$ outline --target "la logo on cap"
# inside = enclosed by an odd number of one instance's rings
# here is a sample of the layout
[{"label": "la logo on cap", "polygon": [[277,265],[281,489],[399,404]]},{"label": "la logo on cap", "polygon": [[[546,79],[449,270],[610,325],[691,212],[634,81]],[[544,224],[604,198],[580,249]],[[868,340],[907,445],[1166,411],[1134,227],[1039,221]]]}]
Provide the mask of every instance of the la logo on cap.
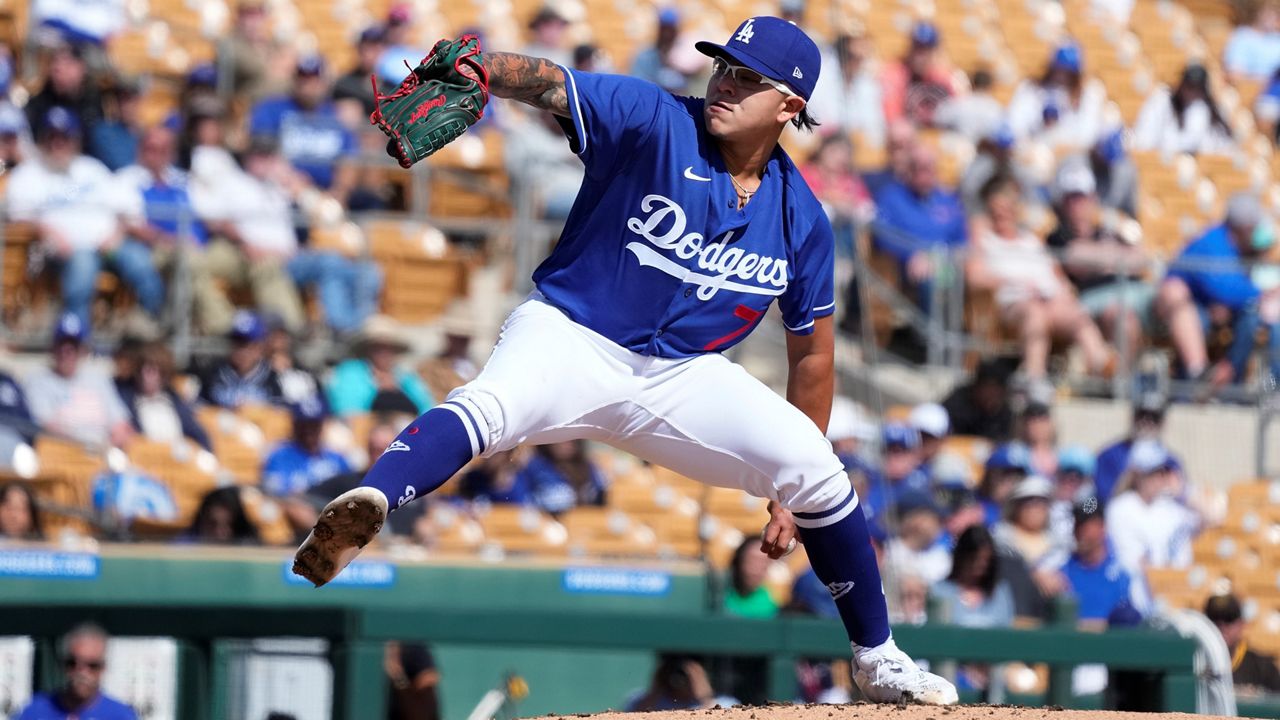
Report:
[{"label": "la logo on cap", "polygon": [[749,44],[754,35],[753,24],[755,18],[749,18],[743,25],[733,39],[744,44]]}]

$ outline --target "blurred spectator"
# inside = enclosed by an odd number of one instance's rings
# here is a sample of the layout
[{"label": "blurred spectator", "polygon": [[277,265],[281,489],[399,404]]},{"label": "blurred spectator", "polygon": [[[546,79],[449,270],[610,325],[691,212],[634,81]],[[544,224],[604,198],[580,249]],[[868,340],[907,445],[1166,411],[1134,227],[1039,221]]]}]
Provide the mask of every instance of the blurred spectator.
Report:
[{"label": "blurred spectator", "polygon": [[139,114],[141,89],[135,79],[117,77],[104,98],[104,119],[89,127],[86,146],[87,154],[99,160],[114,172],[136,161],[138,144],[143,131]]},{"label": "blurred spectator", "polygon": [[187,542],[227,545],[260,545],[261,541],[257,527],[250,519],[245,509],[241,494],[241,488],[237,486],[216,488],[206,494],[199,505],[191,525],[181,539]]},{"label": "blurred spectator", "polygon": [[101,266],[105,261],[133,291],[143,309],[158,318],[164,307],[164,285],[152,261],[151,250],[144,243],[125,237],[121,217],[128,209],[128,194],[115,185],[111,174],[100,162],[79,153],[83,127],[73,113],[62,107],[52,107],[43,118],[38,157],[15,170],[6,190],[10,216],[13,221],[35,223],[39,238],[51,262],[58,267],[65,310],[73,313],[87,326]]},{"label": "blurred spectator", "polygon": [[582,72],[612,72],[612,64],[607,54],[596,45],[587,43],[574,46],[572,53],[573,69]]},{"label": "blurred spectator", "polygon": [[[230,328],[235,309],[217,284],[225,284],[233,288],[249,286],[255,307],[278,316],[292,332],[302,330],[303,310],[298,291],[285,269],[285,257],[296,249],[296,237],[287,195],[274,184],[246,174],[225,145],[222,129],[223,111],[216,99],[208,98],[195,104],[184,132],[184,144],[188,147],[190,174],[189,195],[193,206],[212,236],[201,261],[193,269],[197,320],[206,334],[221,334]],[[271,151],[255,147],[250,151],[271,156]]]},{"label": "blurred spectator", "polygon": [[1238,78],[1255,79],[1265,79],[1280,67],[1280,5],[1273,1],[1266,1],[1258,5],[1251,23],[1237,27],[1230,36],[1224,50],[1223,64],[1233,82]]},{"label": "blurred spectator", "polygon": [[30,152],[30,135],[26,118],[22,111],[7,102],[0,100],[0,193],[4,192],[12,171],[18,167]]},{"label": "blurred spectator", "polygon": [[[884,452],[882,474],[885,482],[884,491],[889,496],[885,499],[872,497],[869,501],[876,507],[887,507],[895,505],[899,499],[910,494],[928,494],[931,490],[929,477],[921,468],[921,441],[919,433],[908,425],[892,423],[885,425],[883,432],[883,444]],[[873,497],[876,493],[876,488],[872,488],[868,494]]]},{"label": "blurred spectator", "polygon": [[1040,193],[1036,182],[1016,159],[1014,152],[1016,139],[1007,125],[1000,123],[993,132],[978,141],[977,153],[967,166],[959,181],[959,193],[966,210],[970,215],[981,214],[984,210],[981,194],[983,188],[990,180],[998,175],[1008,176],[1014,179],[1025,203],[1039,205],[1041,201]]},{"label": "blurred spectator", "polygon": [[954,93],[949,72],[941,60],[938,51],[940,36],[937,27],[928,22],[918,21],[912,29],[910,46],[902,60],[886,65],[881,79],[885,117],[889,123],[904,118],[920,126],[932,126],[938,105]]},{"label": "blurred spectator", "polygon": [[1022,412],[1019,424],[1018,441],[1027,449],[1031,472],[1046,477],[1052,477],[1057,473],[1058,465],[1057,435],[1050,406],[1032,400]]},{"label": "blurred spectator", "polygon": [[760,538],[752,536],[744,540],[735,551],[730,564],[730,581],[725,593],[724,610],[729,615],[754,619],[768,619],[777,616],[779,608],[763,584],[771,561],[761,550]]},{"label": "blurred spectator", "polygon": [[988,457],[985,463],[983,477],[978,489],[978,499],[985,511],[984,524],[989,527],[993,526],[1001,520],[1003,508],[1014,489],[1030,472],[1030,457],[1026,448],[1020,443],[1007,443],[996,448]]},{"label": "blurred spectator", "polygon": [[1008,627],[1014,616],[1012,595],[1007,584],[997,577],[996,545],[990,533],[983,526],[974,526],[963,532],[957,540],[950,573],[947,579],[932,586],[931,593],[941,604],[942,622],[967,627],[992,628]]},{"label": "blurred spectator", "polygon": [[971,75],[971,89],[967,95],[948,98],[938,109],[935,121],[939,127],[951,130],[963,136],[976,144],[987,138],[995,136],[1004,124],[1005,111],[1003,105],[991,93],[995,81],[990,70],[986,68],[979,68]]},{"label": "blurred spectator", "polygon": [[874,442],[879,433],[875,425],[865,417],[861,408],[852,399],[838,394],[834,399],[826,435],[850,479],[851,484],[858,495],[861,508],[869,523],[877,524],[890,501],[889,493],[879,469],[865,457],[862,451],[863,444]]},{"label": "blurred spectator", "polygon": [[[1166,410],[1165,398],[1155,393],[1144,393],[1134,404],[1131,429],[1126,437],[1102,449],[1098,454],[1094,481],[1097,498],[1104,503],[1109,501],[1124,472],[1129,466],[1130,455],[1135,444],[1144,440],[1160,442]],[[1169,461],[1171,469],[1176,473],[1182,473],[1182,465],[1176,456],[1170,455]]]},{"label": "blurred spectator", "polygon": [[[226,277],[238,282],[248,278],[258,298],[258,305],[276,313],[291,332],[300,332],[305,318],[296,287],[315,286],[328,326],[337,333],[353,333],[376,306],[381,289],[381,272],[373,261],[352,260],[332,252],[299,248],[290,201],[304,190],[303,183],[279,155],[278,149],[270,139],[257,138],[245,154],[244,171],[223,165],[217,156],[208,156],[213,167],[198,169],[202,163],[193,159],[193,173],[203,188],[206,181],[221,184],[215,195],[207,197],[202,214],[223,222],[215,231],[229,238],[235,245],[215,244],[203,263],[211,277]],[[292,282],[278,273],[282,265]]]},{"label": "blurred spectator", "polygon": [[1138,173],[1136,165],[1126,152],[1124,142],[1125,131],[1122,127],[1103,134],[1088,152],[1086,159],[1095,179],[1098,198],[1103,207],[1118,210],[1130,217],[1137,217]]},{"label": "blurred spectator", "polygon": [[430,53],[431,49],[419,47],[412,35],[413,21],[411,4],[400,2],[390,7],[384,28],[385,49],[377,63],[377,75],[379,82],[390,87],[398,87],[408,73],[410,68],[414,67]]},{"label": "blurred spectator", "polygon": [[129,411],[134,429],[150,441],[174,443],[185,437],[212,452],[211,440],[197,420],[191,406],[173,390],[174,367],[172,355],[164,344],[156,342],[144,347],[135,375],[120,390],[122,399]]},{"label": "blurred spectator", "polygon": [[807,107],[812,115],[823,123],[822,127],[839,135],[857,134],[860,140],[872,146],[879,146],[885,143],[886,123],[879,75],[869,56],[871,52],[870,40],[860,32],[855,34],[842,33],[835,38],[832,54],[822,57],[822,66],[827,70],[820,74]]},{"label": "blurred spectator", "polygon": [[67,43],[103,46],[112,36],[126,28],[129,18],[125,0],[33,0],[30,7],[32,25],[51,30]]},{"label": "blurred spectator", "polygon": [[392,317],[376,314],[367,319],[361,331],[355,350],[358,356],[343,361],[335,367],[327,391],[332,411],[337,415],[344,416],[369,411],[375,396],[381,391],[400,391],[409,398],[421,414],[433,406],[432,398],[418,376],[397,362],[410,348],[403,338],[404,331]]},{"label": "blurred spectator", "polygon": [[75,314],[65,313],[59,318],[52,340],[52,363],[33,372],[27,379],[25,388],[32,416],[43,429],[65,435],[86,444],[124,446],[133,435],[128,412],[109,377],[94,367],[82,362],[88,333],[85,326]]},{"label": "blurred spectator", "polygon": [[1074,510],[1074,536],[1075,549],[1061,570],[1068,588],[1078,603],[1077,616],[1082,621],[1105,622],[1119,606],[1132,602],[1132,582],[1129,574],[1116,560],[1111,551],[1107,536],[1103,508],[1094,498],[1076,506]]},{"label": "blurred spectator", "polygon": [[[378,60],[386,48],[385,30],[377,26],[365,28],[358,38],[356,52],[356,63],[350,71],[336,79],[333,86],[332,99],[339,106],[349,103],[355,103],[359,109],[358,115],[364,121],[377,108],[371,76],[375,76]],[[379,83],[379,90],[384,93],[393,89],[387,83]]]},{"label": "blurred spectator", "polygon": [[1058,544],[1063,547],[1071,547],[1074,525],[1073,512],[1077,504],[1091,498],[1097,505],[1096,490],[1093,480],[1096,469],[1095,456],[1085,448],[1078,446],[1063,447],[1059,454],[1057,474],[1054,478],[1053,495],[1050,508],[1050,530]]},{"label": "blurred spectator", "polygon": [[204,63],[193,66],[184,80],[178,100],[177,106],[164,120],[161,124],[176,133],[184,134],[184,141],[181,148],[179,165],[189,169],[191,145],[185,141],[185,133],[191,126],[195,116],[208,112],[207,108],[214,107],[221,109],[222,103],[217,90],[218,79],[217,68],[211,63]]},{"label": "blurred spectator", "polygon": [[1012,437],[1013,413],[1009,401],[1008,374],[998,359],[984,359],[978,364],[973,378],[968,384],[957,387],[943,402],[950,420],[952,432],[957,435],[968,435],[984,437],[995,442],[1006,441]]},{"label": "blurred spectator", "polygon": [[[1212,382],[1227,381],[1243,382],[1259,330],[1265,328],[1269,334],[1268,363],[1273,377],[1280,377],[1280,287],[1261,291],[1251,276],[1249,264],[1258,259],[1275,244],[1274,232],[1257,196],[1240,192],[1228,200],[1225,221],[1189,244],[1172,264],[1169,275],[1161,289],[1163,315],[1187,373],[1195,377],[1197,368],[1207,364],[1204,337],[1213,327],[1231,327],[1233,338],[1224,358],[1213,371]],[[1202,331],[1198,335],[1191,324],[1198,316]]]},{"label": "blurred spectator", "polygon": [[1053,338],[1068,338],[1081,347],[1090,372],[1105,375],[1113,370],[1114,356],[1097,327],[1083,310],[1066,282],[1056,261],[1047,251],[1042,240],[1021,226],[1020,189],[1012,177],[1001,175],[993,178],[984,186],[981,195],[987,221],[979,224],[974,239],[975,252],[970,254],[965,267],[966,280],[970,287],[991,290],[1002,322],[1020,335],[1023,358],[1022,370],[1031,382],[1045,382],[1050,351]]},{"label": "blurred spectator", "polygon": [[17,715],[17,720],[76,720],[80,718],[98,720],[137,720],[137,715],[132,708],[102,693],[101,684],[106,665],[109,636],[100,626],[86,623],[73,628],[59,641],[58,657],[65,672],[65,684],[57,691],[36,693],[27,708]]},{"label": "blurred spectator", "polygon": [[581,439],[551,443],[537,446],[528,462],[520,471],[516,483],[528,489],[531,502],[548,513],[558,514],[578,506],[600,506],[604,504],[607,487],[606,477],[588,457],[586,441]]},{"label": "blurred spectator", "polygon": [[321,398],[309,398],[292,406],[293,430],[292,437],[271,453],[264,462],[261,483],[263,491],[271,496],[284,497],[300,493],[339,474],[350,472],[350,466],[342,455],[322,445],[322,432],[328,413]]},{"label": "blurred spectator", "polygon": [[1219,630],[1232,658],[1232,676],[1237,694],[1248,696],[1280,692],[1280,671],[1273,656],[1262,654],[1251,649],[1245,639],[1246,624],[1240,601],[1233,595],[1225,594],[1212,596],[1205,604],[1204,614]]},{"label": "blurred spectator", "polygon": [[1264,88],[1255,99],[1253,109],[1255,118],[1259,126],[1259,130],[1274,143],[1280,140],[1280,66],[1276,71],[1271,75]]},{"label": "blurred spectator", "polygon": [[909,414],[908,423],[919,435],[921,441],[920,458],[920,469],[932,477],[932,466],[942,450],[950,431],[950,420],[945,408],[936,403],[922,403],[914,407]]},{"label": "blurred spectator", "polygon": [[1175,499],[1177,479],[1171,454],[1156,440],[1143,440],[1135,444],[1130,454],[1128,467],[1117,489],[1118,493],[1106,507],[1106,528],[1118,560],[1132,577],[1144,577],[1146,568],[1185,567],[1191,562],[1191,540],[1199,522],[1194,513]]},{"label": "blurred spectator", "polygon": [[[195,215],[188,192],[188,176],[176,166],[177,150],[177,138],[174,132],[162,126],[156,126],[144,131],[140,139],[137,163],[120,169],[115,175],[125,189],[136,189],[140,208],[136,207],[125,216],[129,221],[128,233],[153,248],[168,247],[183,244],[200,247],[209,241],[207,228]],[[140,216],[146,221],[138,222],[131,216]]]},{"label": "blurred spectator", "polygon": [[424,361],[418,368],[418,372],[425,382],[432,397],[444,399],[452,390],[474,379],[479,374],[479,369],[471,358],[470,347],[474,329],[469,312],[462,304],[449,308],[441,322],[443,337],[443,346],[437,355]]},{"label": "blurred spectator", "polygon": [[1233,134],[1209,88],[1207,71],[1204,66],[1193,62],[1185,67],[1178,85],[1172,92],[1162,85],[1153,90],[1144,105],[1135,123],[1133,136],[1134,148],[1141,151],[1158,151],[1169,157],[1179,153],[1202,154],[1219,154],[1229,152],[1234,146]]},{"label": "blurred spectator", "polygon": [[25,108],[30,126],[37,139],[42,136],[51,117],[49,112],[55,107],[65,108],[73,117],[77,128],[90,129],[103,119],[102,97],[89,77],[82,49],[71,45],[60,45],[52,53],[49,59],[46,80],[40,91],[31,97]]},{"label": "blurred spectator", "polygon": [[1079,293],[1080,304],[1100,326],[1106,338],[1117,346],[1122,332],[1130,359],[1134,358],[1142,348],[1144,326],[1151,314],[1156,289],[1142,277],[1151,260],[1139,244],[1128,242],[1103,224],[1092,171],[1082,161],[1064,163],[1058,170],[1056,184],[1059,224],[1046,241],[1051,249],[1063,253],[1062,262],[1067,277]]},{"label": "blurred spectator", "polygon": [[441,716],[438,689],[440,674],[436,667],[435,661],[428,647],[422,643],[390,641],[386,644],[384,654],[384,669],[389,681],[387,716],[388,720],[439,720]]},{"label": "blurred spectator", "polygon": [[11,375],[0,369],[0,468],[11,468],[15,450],[22,444],[34,445],[37,428],[32,416],[22,387]]},{"label": "blurred spectator", "polygon": [[884,561],[894,575],[910,572],[919,576],[926,584],[931,585],[947,578],[951,570],[951,552],[943,532],[942,511],[929,495],[915,493],[901,496],[896,507],[898,521],[895,535],[885,543]]},{"label": "blurred spectator", "polygon": [[296,404],[307,398],[319,396],[321,392],[321,384],[312,372],[301,366],[293,352],[293,337],[274,315],[263,318],[266,328],[265,345],[264,349],[266,362],[276,374],[281,390],[283,401],[288,404]]},{"label": "blurred spectator", "polygon": [[216,68],[221,69],[225,75],[219,83],[215,73],[215,84],[232,95],[253,101],[267,93],[276,80],[273,64],[277,62],[281,54],[281,46],[273,39],[266,4],[263,0],[240,0],[235,9],[234,23],[229,33],[222,37],[217,45]]},{"label": "blurred spectator", "polygon": [[705,669],[697,659],[684,655],[663,654],[659,656],[650,686],[646,689],[635,693],[626,701],[624,708],[626,712],[647,712],[669,710],[685,710],[710,708],[714,705],[727,706],[736,704],[736,700],[716,698]]},{"label": "blurred spectator", "polygon": [[681,94],[685,91],[690,78],[676,66],[671,58],[680,34],[680,13],[676,7],[664,7],[658,11],[656,36],[653,45],[637,52],[632,62],[630,74],[653,83],[672,93]]},{"label": "blurred spectator", "polygon": [[[379,420],[370,430],[364,446],[368,460],[366,467],[337,474],[303,491],[303,498],[310,508],[310,517],[295,526],[309,530],[325,505],[339,495],[360,485],[366,471],[387,449],[402,429],[399,424]],[[386,530],[396,535],[411,536],[416,522],[425,512],[431,501],[420,499],[413,504],[388,515]]]},{"label": "blurred spectator", "polygon": [[0,540],[43,540],[44,536],[38,507],[34,492],[27,484],[20,480],[13,480],[0,483]]},{"label": "blurred spectator", "polygon": [[833,226],[839,256],[848,258],[853,256],[856,231],[871,221],[875,215],[875,206],[865,185],[854,168],[852,143],[845,134],[830,134],[823,138],[800,170],[809,187],[822,204]]},{"label": "blurred spectator", "polygon": [[1009,124],[1018,139],[1032,138],[1042,141],[1055,148],[1082,149],[1091,148],[1101,135],[1104,110],[1107,102],[1106,91],[1100,82],[1087,78],[1083,71],[1081,49],[1072,42],[1057,47],[1043,76],[1037,80],[1025,80],[1017,89],[1009,104]]},{"label": "blurred spectator", "polygon": [[505,451],[499,451],[472,464],[462,477],[459,486],[459,495],[465,499],[480,503],[509,504],[526,504],[531,502],[531,495],[520,472],[528,452],[520,448]]},{"label": "blurred spectator", "polygon": [[944,478],[940,483],[935,492],[943,514],[944,541],[948,548],[954,549],[955,541],[965,530],[975,525],[985,525],[986,511],[976,492],[968,486],[954,483]]},{"label": "blurred spectator", "polygon": [[544,6],[531,19],[528,26],[529,41],[520,52],[531,57],[543,58],[562,66],[568,66],[571,61],[568,32],[569,22],[552,6]]},{"label": "blurred spectator", "polygon": [[874,197],[887,185],[896,181],[905,182],[909,177],[913,151],[920,143],[915,125],[905,120],[899,120],[887,126],[885,147],[886,155],[886,165],[882,168],[864,173],[862,177],[868,189]]},{"label": "blurred spectator", "polygon": [[320,55],[309,55],[299,58],[289,95],[266,98],[253,107],[248,122],[249,132],[252,138],[271,138],[289,164],[304,175],[316,187],[323,190],[345,204],[356,180],[356,168],[352,161],[359,148],[355,135],[340,120],[334,104],[329,100],[331,93],[324,60]]},{"label": "blurred spectator", "polygon": [[547,113],[528,114],[521,120],[511,119],[520,141],[504,143],[504,161],[512,182],[512,193],[527,192],[531,194],[541,217],[553,220],[564,220],[572,209],[585,176],[584,166],[565,141],[564,132],[559,126],[554,115]]},{"label": "blurred spectator", "polygon": [[965,245],[969,241],[964,209],[956,195],[939,184],[936,153],[928,146],[918,142],[909,150],[906,179],[886,182],[874,195],[879,216],[872,237],[875,248],[898,260],[903,287],[927,313],[930,308],[933,283],[938,270],[931,253],[948,251]]},{"label": "blurred spectator", "polygon": [[1053,597],[1062,591],[1062,580],[1057,571],[1066,557],[1067,546],[1058,545],[1049,525],[1053,485],[1047,478],[1039,475],[1031,475],[1020,481],[1009,496],[1004,509],[1004,519],[992,529],[992,537],[1002,548],[1017,554],[1027,566],[1044,596]]},{"label": "blurred spectator", "polygon": [[249,311],[240,311],[235,315],[229,335],[232,348],[226,359],[217,363],[202,377],[200,396],[204,402],[220,407],[234,409],[247,405],[282,404],[284,399],[278,376],[266,361],[264,343],[266,329],[259,316]]}]

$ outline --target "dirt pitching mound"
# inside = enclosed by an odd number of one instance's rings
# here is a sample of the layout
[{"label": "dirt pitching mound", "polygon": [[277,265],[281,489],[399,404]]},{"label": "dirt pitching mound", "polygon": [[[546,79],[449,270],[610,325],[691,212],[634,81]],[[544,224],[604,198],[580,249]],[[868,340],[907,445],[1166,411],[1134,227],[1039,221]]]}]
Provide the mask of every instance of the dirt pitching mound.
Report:
[{"label": "dirt pitching mound", "polygon": [[1207,716],[1178,713],[1136,713],[977,705],[949,707],[878,705],[864,703],[851,705],[775,705],[689,711],[669,711],[646,713],[605,713],[590,715],[546,716],[558,720],[589,717],[593,720],[1193,720],[1204,720]]}]

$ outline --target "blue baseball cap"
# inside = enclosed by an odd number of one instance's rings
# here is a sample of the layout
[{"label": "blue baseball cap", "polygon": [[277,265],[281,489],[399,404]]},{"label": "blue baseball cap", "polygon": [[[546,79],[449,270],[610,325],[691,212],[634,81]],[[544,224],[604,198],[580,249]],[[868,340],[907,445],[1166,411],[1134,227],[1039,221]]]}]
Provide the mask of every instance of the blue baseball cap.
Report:
[{"label": "blue baseball cap", "polygon": [[16,107],[8,103],[0,103],[0,135],[15,135],[23,133],[27,128],[27,121],[24,113]]},{"label": "blue baseball cap", "polygon": [[1096,470],[1096,460],[1092,452],[1081,446],[1068,446],[1060,450],[1058,462],[1058,473],[1075,472],[1086,477],[1092,477]]},{"label": "blue baseball cap", "polygon": [[323,57],[318,54],[302,55],[297,61],[295,69],[298,76],[309,76],[311,77],[323,75],[325,70],[325,62]]},{"label": "blue baseball cap", "polygon": [[820,72],[821,59],[818,47],[799,27],[783,19],[771,16],[758,16],[746,19],[723,45],[701,40],[695,46],[699,52],[710,57],[724,57],[787,86],[806,101],[810,98]]},{"label": "blue baseball cap", "polygon": [[187,86],[194,86],[213,87],[217,85],[218,75],[217,68],[211,63],[204,63],[197,66],[191,70],[186,79]]},{"label": "blue baseball cap", "polygon": [[66,136],[79,137],[81,133],[81,125],[78,117],[69,109],[59,106],[53,106],[44,114],[42,126],[46,133],[56,133]]},{"label": "blue baseball cap", "polygon": [[895,448],[904,448],[910,450],[919,449],[921,442],[920,435],[916,429],[902,423],[892,423],[885,425],[883,431],[883,444],[886,449]]},{"label": "blue baseball cap", "polygon": [[328,417],[328,409],[323,398],[314,394],[308,396],[297,402],[290,405],[291,414],[294,422],[319,422]]},{"label": "blue baseball cap", "polygon": [[266,333],[266,328],[259,315],[251,311],[242,310],[235,313],[229,335],[233,341],[244,342],[254,342],[264,340]]},{"label": "blue baseball cap", "polygon": [[1124,129],[1121,127],[1102,137],[1095,146],[1095,150],[1103,161],[1109,164],[1113,164],[1125,156],[1125,146]]},{"label": "blue baseball cap", "polygon": [[681,16],[679,10],[674,7],[664,7],[658,13],[657,17],[659,25],[666,26],[674,26],[680,24]]},{"label": "blue baseball cap", "polygon": [[911,41],[914,46],[933,48],[939,45],[940,41],[940,34],[936,26],[926,21],[920,21],[913,26],[911,34]]},{"label": "blue baseball cap", "polygon": [[77,314],[70,312],[64,312],[59,317],[54,330],[53,343],[68,341],[80,344],[87,338],[88,330],[84,322]]},{"label": "blue baseball cap", "polygon": [[985,467],[986,471],[999,470],[1019,470],[1028,474],[1030,470],[1030,453],[1022,443],[1007,443],[996,448],[986,460]]},{"label": "blue baseball cap", "polygon": [[987,138],[995,147],[1004,150],[1012,149],[1016,142],[1016,138],[1011,128],[1006,122],[1002,122],[991,131]]},{"label": "blue baseball cap", "polygon": [[1079,47],[1073,43],[1068,43],[1060,46],[1056,49],[1051,61],[1051,69],[1065,69],[1075,73],[1081,73],[1083,62],[1081,52]]}]

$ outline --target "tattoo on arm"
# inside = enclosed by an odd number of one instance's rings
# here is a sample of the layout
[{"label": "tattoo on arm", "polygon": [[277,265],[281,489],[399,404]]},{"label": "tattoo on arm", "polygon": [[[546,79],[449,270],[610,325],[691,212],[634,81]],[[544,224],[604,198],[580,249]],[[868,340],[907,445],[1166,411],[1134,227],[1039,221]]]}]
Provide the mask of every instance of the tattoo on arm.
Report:
[{"label": "tattoo on arm", "polygon": [[498,97],[516,100],[563,117],[569,116],[564,73],[558,66],[548,60],[513,53],[489,52],[484,54],[483,64],[489,75],[489,87],[491,94]]}]

